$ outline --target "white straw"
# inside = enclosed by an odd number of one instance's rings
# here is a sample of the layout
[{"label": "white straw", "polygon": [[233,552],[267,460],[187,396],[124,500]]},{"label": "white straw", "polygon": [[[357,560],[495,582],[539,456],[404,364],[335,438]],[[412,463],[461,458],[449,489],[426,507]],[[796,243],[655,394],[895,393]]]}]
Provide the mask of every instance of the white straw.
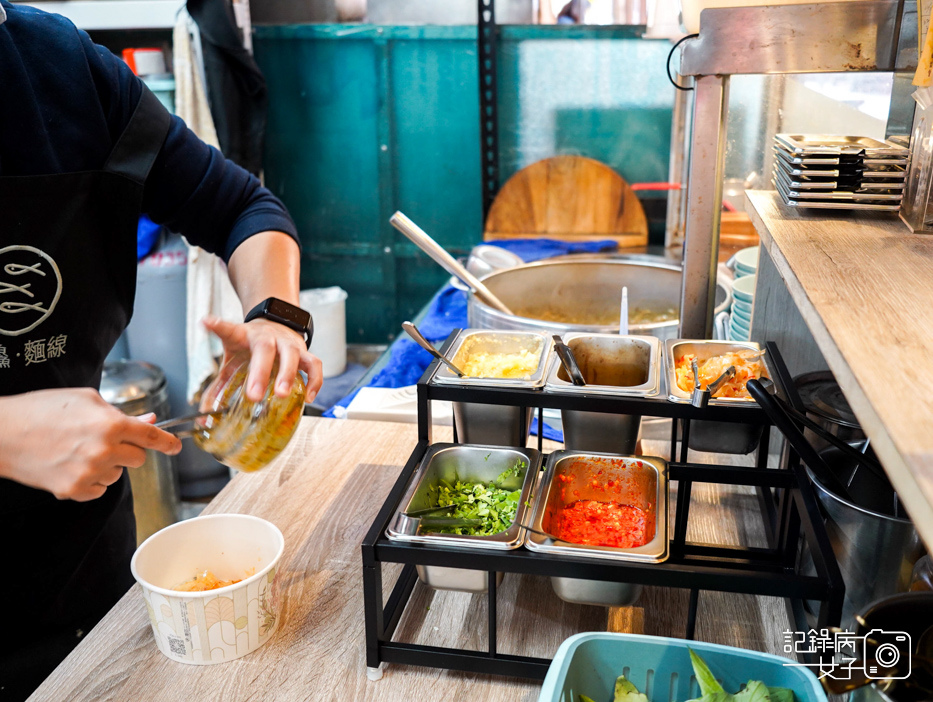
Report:
[{"label": "white straw", "polygon": [[623,286],[621,298],[620,323],[620,335],[627,335],[629,327],[628,300],[627,286]]}]

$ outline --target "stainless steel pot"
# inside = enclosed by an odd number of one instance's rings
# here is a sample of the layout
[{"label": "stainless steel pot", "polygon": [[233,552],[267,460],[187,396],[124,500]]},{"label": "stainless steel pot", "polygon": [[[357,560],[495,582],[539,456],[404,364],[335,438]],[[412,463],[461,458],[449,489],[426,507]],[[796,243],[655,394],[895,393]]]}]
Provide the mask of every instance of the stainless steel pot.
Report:
[{"label": "stainless steel pot", "polygon": [[[893,500],[893,489],[879,484],[872,489],[871,484],[855,493],[864,504],[856,504],[831,492],[808,470],[824,519],[825,527],[845,584],[845,593],[842,615],[842,628],[852,628],[855,624],[855,614],[879,598],[907,590],[913,565],[923,553],[923,547],[913,523],[901,512],[894,517]],[[841,479],[848,480],[854,463],[834,447],[820,451],[820,456]],[[808,574],[816,572],[808,551],[805,546],[801,552],[802,570]],[[874,503],[876,496],[872,493],[883,493],[888,496],[883,509]],[[870,479],[871,473],[865,468],[859,468],[859,474],[863,475],[862,481]],[[807,602],[807,610],[816,612],[817,602]]]},{"label": "stainless steel pot", "polygon": [[[491,272],[480,279],[500,299],[513,310],[533,305],[537,309],[546,309],[562,314],[578,315],[582,312],[611,318],[618,315],[622,287],[627,285],[630,308],[642,306],[679,308],[683,267],[663,257],[646,255],[614,255],[596,256],[586,255],[561,257]],[[471,293],[468,302],[469,327],[480,328],[548,331],[559,333],[582,332],[618,333],[618,322],[607,325],[570,324],[505,314],[483,303]],[[677,337],[679,319],[647,324],[629,324],[629,334],[654,336],[663,339]],[[716,312],[727,309],[729,302],[729,291],[723,286],[717,285]]]}]

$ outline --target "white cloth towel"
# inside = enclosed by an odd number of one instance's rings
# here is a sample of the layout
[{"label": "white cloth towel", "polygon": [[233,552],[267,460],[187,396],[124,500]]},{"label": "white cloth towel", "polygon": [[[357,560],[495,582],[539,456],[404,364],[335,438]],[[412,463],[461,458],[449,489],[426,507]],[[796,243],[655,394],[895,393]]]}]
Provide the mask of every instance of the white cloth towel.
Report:
[{"label": "white cloth towel", "polygon": [[[187,274],[186,344],[188,375],[187,397],[190,403],[203,384],[218,368],[216,359],[222,356],[223,349],[219,340],[208,332],[200,322],[205,316],[210,315],[237,322],[243,319],[242,305],[233,288],[225,265],[220,258],[196,246],[189,246]],[[199,137],[211,146],[218,147],[218,140],[209,108],[197,46],[197,27],[186,11],[182,9],[174,29],[173,37],[174,69],[176,88],[175,100],[176,112]]]}]

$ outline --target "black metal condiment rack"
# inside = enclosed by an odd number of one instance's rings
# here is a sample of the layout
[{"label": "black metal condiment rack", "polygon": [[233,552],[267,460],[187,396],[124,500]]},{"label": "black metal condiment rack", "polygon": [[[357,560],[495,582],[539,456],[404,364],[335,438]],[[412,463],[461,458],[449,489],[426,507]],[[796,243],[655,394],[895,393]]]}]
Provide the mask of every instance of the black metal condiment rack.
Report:
[{"label": "black metal condiment rack", "polygon": [[[690,589],[690,600],[684,637],[693,638],[700,589],[783,597],[799,631],[807,631],[803,600],[820,601],[816,628],[839,625],[845,588],[810,483],[798,461],[788,460],[786,469],[766,469],[770,423],[757,405],[741,407],[713,406],[702,408],[671,402],[666,397],[648,398],[549,394],[538,390],[485,388],[439,385],[431,382],[440,361],[433,361],[417,384],[418,443],[363,541],[362,552],[367,667],[374,672],[384,661],[472,672],[543,679],[550,663],[548,659],[497,653],[496,572],[521,573],[612,581]],[[676,456],[676,441],[681,438],[680,462],[669,462],[669,480],[678,484],[669,559],[662,563],[600,561],[532,552],[523,547],[512,551],[469,549],[391,541],[384,535],[409,483],[431,443],[430,399],[538,408],[539,428],[543,424],[543,407],[672,418],[671,457]],[[416,565],[450,567],[488,571],[488,647],[487,651],[455,649],[392,641],[417,580]],[[742,547],[688,542],[686,538],[691,488],[693,482],[754,486],[757,494],[769,547]],[[701,420],[762,425],[755,468],[687,463],[690,421]],[[766,344],[773,379],[781,395],[793,384],[775,343]],[[383,601],[382,563],[404,564],[387,601]],[[801,574],[798,563],[801,535],[809,548],[816,575]],[[447,352],[460,330],[454,330],[441,350]],[[537,448],[543,449],[540,430]]]}]

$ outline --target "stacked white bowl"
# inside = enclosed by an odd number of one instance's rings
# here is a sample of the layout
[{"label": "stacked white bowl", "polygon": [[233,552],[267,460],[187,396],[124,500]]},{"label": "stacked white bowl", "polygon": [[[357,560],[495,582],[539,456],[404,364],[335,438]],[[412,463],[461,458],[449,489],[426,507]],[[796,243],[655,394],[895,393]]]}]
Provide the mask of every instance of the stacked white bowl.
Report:
[{"label": "stacked white bowl", "polygon": [[755,290],[757,275],[746,275],[735,280],[733,287],[733,301],[730,314],[729,339],[735,341],[750,341],[750,333]]},{"label": "stacked white bowl", "polygon": [[755,275],[757,271],[759,250],[758,246],[743,248],[734,255],[734,276],[736,279],[751,275]]},{"label": "stacked white bowl", "polygon": [[750,340],[750,334],[758,261],[759,247],[755,246],[740,250],[734,256],[732,261],[734,274],[733,293],[733,300],[730,310],[730,321],[728,331],[728,339],[736,341],[746,341]]}]

